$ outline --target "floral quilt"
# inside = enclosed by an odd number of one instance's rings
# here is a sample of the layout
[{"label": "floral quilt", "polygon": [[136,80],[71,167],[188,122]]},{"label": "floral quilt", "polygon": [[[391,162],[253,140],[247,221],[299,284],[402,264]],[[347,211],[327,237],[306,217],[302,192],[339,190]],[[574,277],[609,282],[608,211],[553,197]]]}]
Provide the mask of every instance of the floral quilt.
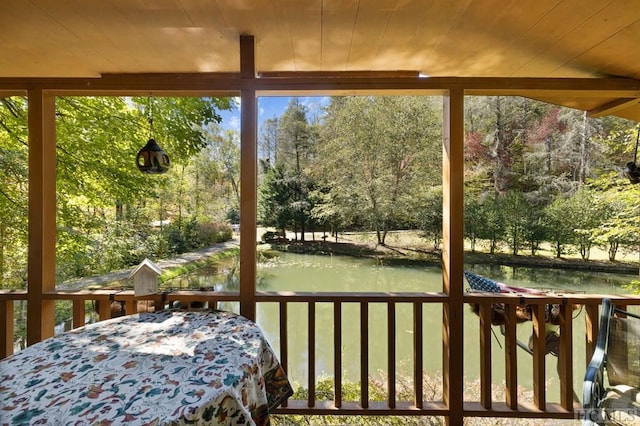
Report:
[{"label": "floral quilt", "polygon": [[269,412],[293,393],[284,371],[258,326],[245,318],[232,313],[219,311],[163,311],[156,313],[143,313],[100,322],[61,334],[31,346],[0,362],[0,425],[187,425],[265,425],[269,423]]}]

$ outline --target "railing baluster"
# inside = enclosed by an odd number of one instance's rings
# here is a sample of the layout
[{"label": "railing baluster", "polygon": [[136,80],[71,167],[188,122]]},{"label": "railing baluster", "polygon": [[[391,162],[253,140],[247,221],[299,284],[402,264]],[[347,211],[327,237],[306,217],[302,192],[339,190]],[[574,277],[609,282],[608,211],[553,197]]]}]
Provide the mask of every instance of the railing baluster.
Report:
[{"label": "railing baluster", "polygon": [[558,362],[560,381],[560,402],[562,407],[569,411],[573,411],[573,400],[574,396],[573,383],[573,370],[572,366],[573,362],[572,344],[573,338],[572,322],[573,306],[571,302],[560,304],[560,331],[559,358]]},{"label": "railing baluster", "polygon": [[[280,362],[286,374],[288,371],[288,352],[287,313],[287,302],[280,301],[279,304],[279,323],[280,345]],[[282,405],[284,407],[288,406],[286,400]]]},{"label": "railing baluster", "polygon": [[360,365],[361,373],[360,383],[361,389],[361,404],[362,408],[368,408],[369,404],[368,373],[368,348],[369,344],[368,333],[368,303],[364,301],[360,303],[360,318],[361,340],[360,355],[361,361]]},{"label": "railing baluster", "polygon": [[597,337],[599,328],[598,319],[599,321],[598,305],[588,304],[584,306],[585,312],[585,348],[586,366],[590,361],[597,346]]},{"label": "railing baluster", "polygon": [[513,303],[505,302],[506,313],[505,332],[505,372],[506,386],[505,401],[508,407],[513,410],[517,410],[517,347],[516,324],[516,305]]},{"label": "railing baluster", "polygon": [[73,313],[72,328],[76,328],[84,326],[86,321],[86,313],[85,300],[73,299]]},{"label": "railing baluster", "polygon": [[127,315],[131,315],[137,313],[137,300],[133,299],[131,299],[125,301],[125,311]]},{"label": "railing baluster", "polygon": [[334,302],[334,379],[335,407],[340,408],[342,405],[342,364],[341,360],[342,352],[342,317],[341,302]]},{"label": "railing baluster", "polygon": [[479,306],[480,328],[480,402],[482,407],[486,409],[490,409],[492,405],[492,367],[491,350],[492,328],[491,319],[491,304],[482,302]]},{"label": "railing baluster", "polygon": [[423,408],[423,306],[421,302],[414,302],[413,307],[413,332],[414,372],[414,394],[416,408],[421,409]]},{"label": "railing baluster", "polygon": [[545,304],[535,304],[532,308],[533,347],[533,375],[534,397],[534,403],[536,407],[541,410],[545,410],[546,406],[546,388],[545,384],[546,380],[545,372],[546,368],[545,362],[546,348]]},{"label": "railing baluster", "polygon": [[14,328],[14,300],[0,300],[0,312],[4,312],[4,315],[0,315],[0,360],[13,354]]},{"label": "railing baluster", "polygon": [[98,313],[100,321],[106,320],[111,318],[111,300],[108,298],[104,298],[95,302],[98,304]]},{"label": "railing baluster", "polygon": [[315,353],[315,321],[316,317],[315,312],[315,302],[309,302],[308,305],[308,374],[308,407],[314,407],[315,405]]},{"label": "railing baluster", "polygon": [[388,404],[390,408],[396,408],[396,311],[394,302],[390,302],[387,304],[388,312],[388,378]]}]

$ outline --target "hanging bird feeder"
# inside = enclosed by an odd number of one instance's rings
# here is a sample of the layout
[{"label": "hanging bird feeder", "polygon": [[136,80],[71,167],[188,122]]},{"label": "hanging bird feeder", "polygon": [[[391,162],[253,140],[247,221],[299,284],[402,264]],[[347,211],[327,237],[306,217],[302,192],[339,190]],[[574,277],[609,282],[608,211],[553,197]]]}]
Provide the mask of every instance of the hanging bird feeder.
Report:
[{"label": "hanging bird feeder", "polygon": [[167,172],[170,166],[170,161],[169,157],[163,149],[159,145],[153,137],[153,109],[150,102],[150,115],[149,119],[150,131],[150,138],[146,144],[138,153],[136,159],[136,163],[139,170],[144,173],[153,174],[161,174]]}]

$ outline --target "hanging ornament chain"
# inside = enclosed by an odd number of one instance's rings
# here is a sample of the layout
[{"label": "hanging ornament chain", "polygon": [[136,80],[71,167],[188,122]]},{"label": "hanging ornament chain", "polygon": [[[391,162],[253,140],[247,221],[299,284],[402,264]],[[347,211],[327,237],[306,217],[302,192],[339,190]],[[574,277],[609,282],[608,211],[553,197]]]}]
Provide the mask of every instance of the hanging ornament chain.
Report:
[{"label": "hanging ornament chain", "polygon": [[148,104],[149,114],[148,119],[150,134],[149,139],[153,139],[154,134],[153,121],[153,115],[154,111],[153,110],[153,105],[152,98],[150,95],[148,98]]},{"label": "hanging ornament chain", "polygon": [[637,157],[640,139],[640,124],[637,128],[637,134],[635,147],[634,154],[634,158],[633,160],[634,164],[637,164]]}]

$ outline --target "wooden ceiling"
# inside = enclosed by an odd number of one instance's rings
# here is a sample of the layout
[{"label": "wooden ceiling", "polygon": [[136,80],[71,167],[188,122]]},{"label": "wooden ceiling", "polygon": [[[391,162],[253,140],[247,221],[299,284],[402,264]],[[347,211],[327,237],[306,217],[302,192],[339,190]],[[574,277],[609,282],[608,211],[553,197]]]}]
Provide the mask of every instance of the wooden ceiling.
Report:
[{"label": "wooden ceiling", "polygon": [[[240,34],[255,35],[255,68],[260,73],[370,71],[412,70],[431,77],[495,77],[586,78],[619,77],[640,80],[640,2],[633,0],[3,0],[0,4],[0,77],[97,77],[103,74],[237,72],[241,69],[238,42]],[[604,110],[640,121],[639,91],[616,96],[578,97],[564,96],[563,104],[597,112],[604,105],[616,107]],[[553,95],[548,100],[559,102]]]}]

